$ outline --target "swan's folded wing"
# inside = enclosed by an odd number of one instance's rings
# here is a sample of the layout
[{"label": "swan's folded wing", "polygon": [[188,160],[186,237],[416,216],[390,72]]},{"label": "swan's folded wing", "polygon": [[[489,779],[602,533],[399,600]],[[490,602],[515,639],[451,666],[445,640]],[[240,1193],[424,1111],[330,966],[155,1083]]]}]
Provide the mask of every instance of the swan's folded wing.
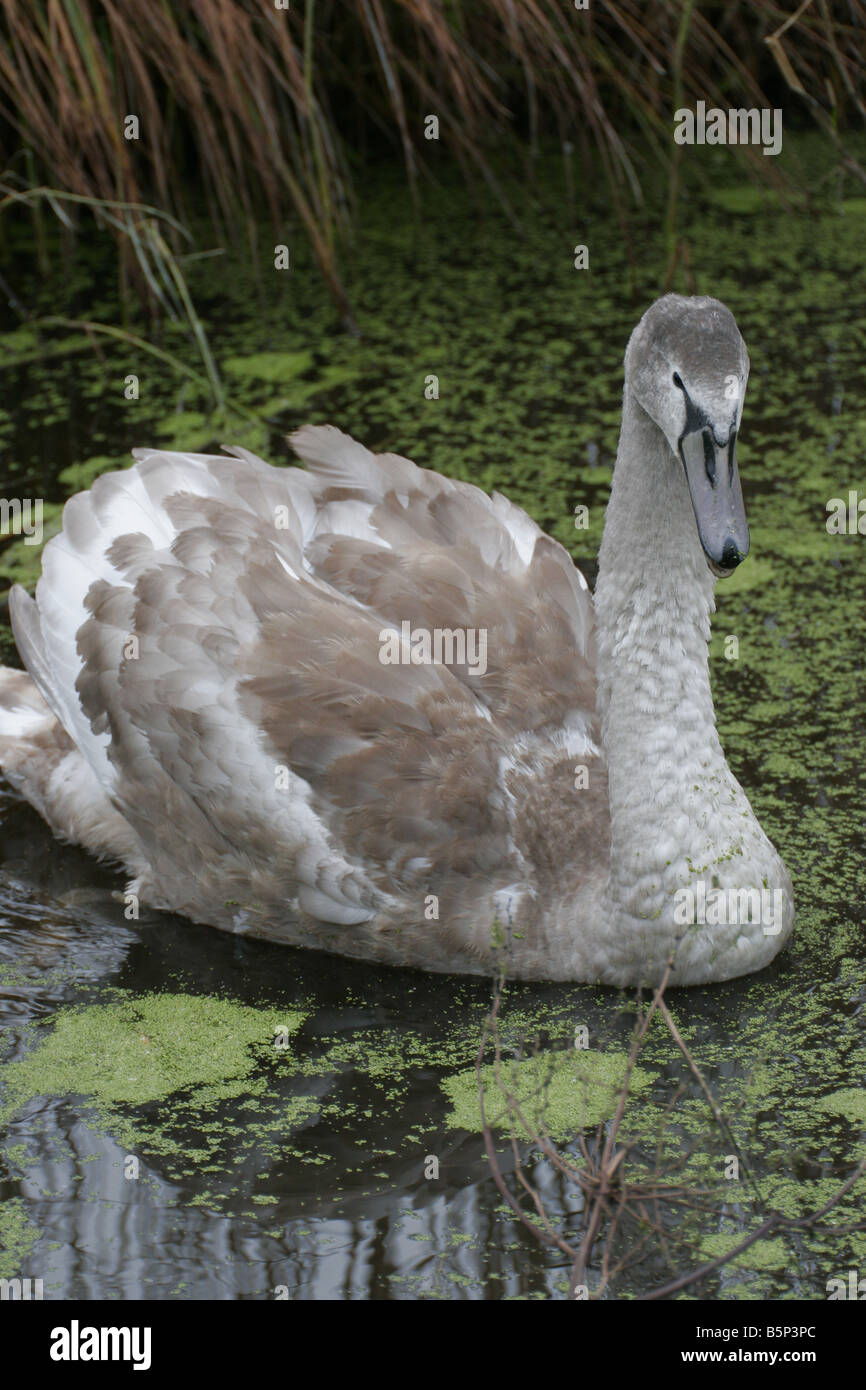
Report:
[{"label": "swan's folded wing", "polygon": [[[521,876],[508,774],[516,759],[544,770],[596,744],[591,604],[583,581],[565,552],[516,507],[388,455],[378,458],[336,431],[307,429],[297,443],[311,470],[275,469],[241,450],[222,458],[140,451],[135,469],[105,476],[66,506],[63,533],[47,545],[39,590],[39,686],[139,840],[152,872],[151,899],[213,921],[212,896],[294,900],[312,916],[350,927],[394,906],[393,893],[409,892],[431,873],[456,896],[495,891]],[[384,661],[382,638],[415,629],[476,635],[474,644],[450,665]]]}]

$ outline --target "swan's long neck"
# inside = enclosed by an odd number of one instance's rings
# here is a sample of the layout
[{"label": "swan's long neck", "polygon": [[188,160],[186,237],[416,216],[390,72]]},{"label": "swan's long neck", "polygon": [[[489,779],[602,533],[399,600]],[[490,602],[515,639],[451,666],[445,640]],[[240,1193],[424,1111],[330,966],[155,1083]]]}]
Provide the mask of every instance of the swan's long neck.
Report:
[{"label": "swan's long neck", "polygon": [[[708,666],[709,619],[714,609],[713,579],[702,550],[684,472],[662,433],[626,390],[621,435],[600,554],[595,601],[598,648],[598,703],[609,776],[611,851],[606,928],[626,961],[648,960],[647,978],[657,977],[673,941],[673,901],[676,890],[703,877],[707,884],[760,884],[770,863],[779,861],[756,821],[744,793],[727,766],[716,729]],[[758,951],[767,945],[766,937],[753,943]],[[702,954],[714,948],[704,940]],[[684,963],[693,942],[682,951]]]},{"label": "swan's long neck", "polygon": [[[598,643],[598,699],[610,779],[610,803],[616,814],[613,844],[622,844],[631,823],[640,817],[657,826],[660,812],[670,804],[673,786],[684,782],[685,764],[726,766],[716,730],[708,667],[709,620],[714,609],[713,580],[702,549],[683,470],[661,431],[626,391],[619,448],[601,547],[595,601]],[[655,794],[662,794],[662,806],[651,804]]]}]

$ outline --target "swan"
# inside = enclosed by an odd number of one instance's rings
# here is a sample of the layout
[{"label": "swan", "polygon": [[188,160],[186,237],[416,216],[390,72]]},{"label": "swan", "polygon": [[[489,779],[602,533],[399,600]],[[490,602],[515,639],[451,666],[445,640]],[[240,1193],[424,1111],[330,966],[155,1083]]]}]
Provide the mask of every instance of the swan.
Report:
[{"label": "swan", "polygon": [[375,455],[334,427],[302,427],[290,440],[305,469],[272,467],[240,447],[216,457],[137,448],[132,468],[107,474],[65,504],[62,532],[46,544],[35,600],[17,585],[9,597],[14,636],[27,672],[0,668],[0,766],[59,836],[127,868],[127,916],[142,902],[229,931],[395,965],[479,975],[504,968],[512,978],[656,986],[672,960],[671,982],[688,986],[720,981],[764,968],[792,933],[792,880],[727,764],[717,733],[707,663],[714,585],[748,554],[749,538],[735,454],[750,361],[732,313],[717,299],[666,294],[644,313],[627,343],[621,430],[593,597],[567,552],[512,503],[389,454]]}]

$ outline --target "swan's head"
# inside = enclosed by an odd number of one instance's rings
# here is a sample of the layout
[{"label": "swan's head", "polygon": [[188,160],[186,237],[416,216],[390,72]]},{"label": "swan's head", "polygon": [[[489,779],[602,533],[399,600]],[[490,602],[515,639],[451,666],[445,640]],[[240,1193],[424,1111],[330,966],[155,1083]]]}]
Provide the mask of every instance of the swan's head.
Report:
[{"label": "swan's head", "polygon": [[625,358],[625,381],[637,401],[665,436],[687,482],[701,543],[711,569],[718,575],[728,575],[749,552],[749,537],[735,452],[750,361],[732,313],[717,299],[669,294],[655,302],[639,322],[630,339]]}]

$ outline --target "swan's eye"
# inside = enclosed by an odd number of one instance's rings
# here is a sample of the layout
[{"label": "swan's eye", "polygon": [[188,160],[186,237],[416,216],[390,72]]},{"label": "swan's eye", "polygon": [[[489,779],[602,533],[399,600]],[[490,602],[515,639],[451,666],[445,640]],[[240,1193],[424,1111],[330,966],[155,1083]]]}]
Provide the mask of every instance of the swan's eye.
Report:
[{"label": "swan's eye", "polygon": [[681,378],[678,372],[674,371],[672,379],[675,386],[681,390],[685,391]]}]

